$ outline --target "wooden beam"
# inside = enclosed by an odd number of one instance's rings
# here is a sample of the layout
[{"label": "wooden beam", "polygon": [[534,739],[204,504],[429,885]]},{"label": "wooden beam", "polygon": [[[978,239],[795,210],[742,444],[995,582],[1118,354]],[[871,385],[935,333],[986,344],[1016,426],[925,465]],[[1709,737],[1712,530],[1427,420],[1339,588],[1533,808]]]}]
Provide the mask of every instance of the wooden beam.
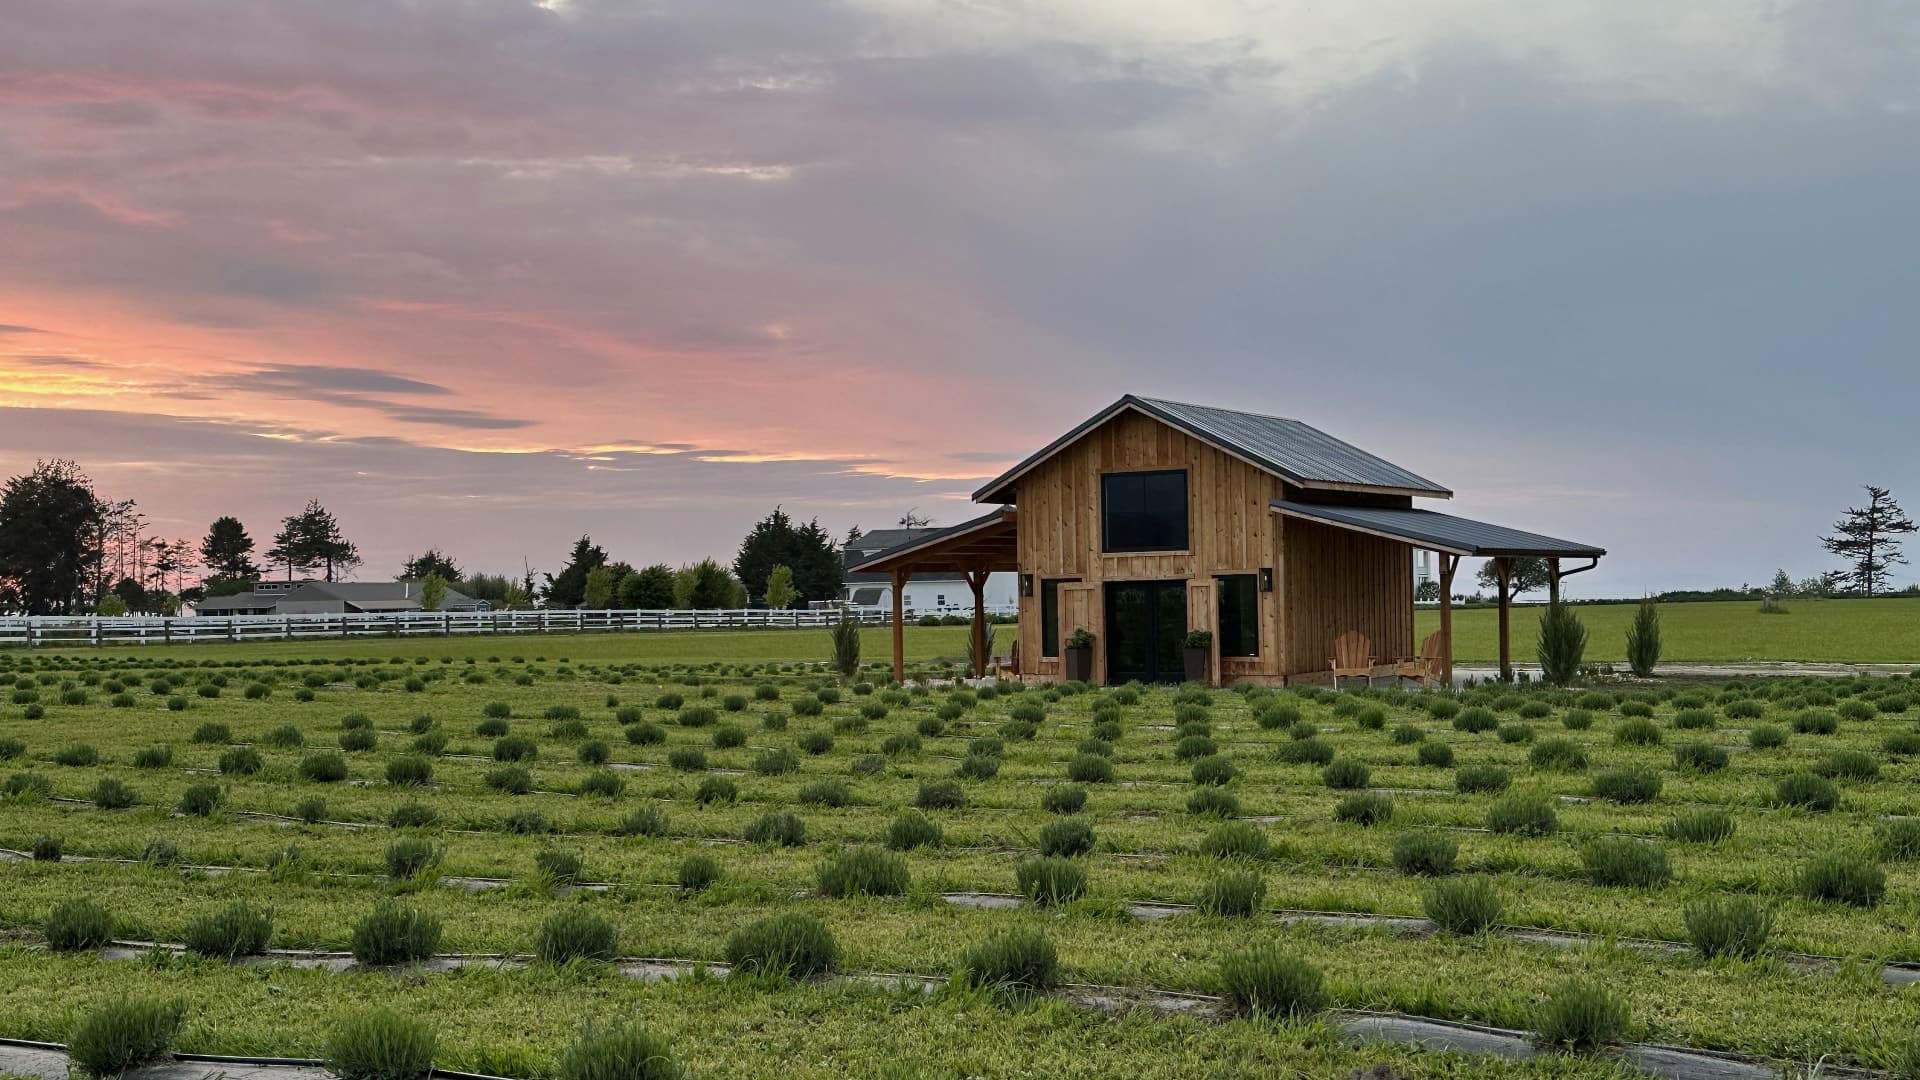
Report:
[{"label": "wooden beam", "polygon": [[1439,554],[1441,566],[1440,583],[1441,587],[1440,626],[1444,648],[1443,673],[1446,686],[1450,689],[1453,684],[1453,662],[1454,656],[1452,632],[1452,603],[1451,598],[1455,574],[1458,566],[1458,557],[1444,552]]},{"label": "wooden beam", "polygon": [[983,678],[986,674],[989,659],[987,655],[986,622],[984,607],[984,587],[989,574],[988,570],[981,568],[967,572],[967,579],[973,598],[972,638],[974,643],[974,678]]},{"label": "wooden beam", "polygon": [[1560,558],[1548,559],[1550,600],[1550,606],[1558,606],[1561,599],[1561,584],[1562,574],[1560,566]]},{"label": "wooden beam", "polygon": [[1498,582],[1498,621],[1500,678],[1504,682],[1511,682],[1513,678],[1510,635],[1511,609],[1511,585],[1514,566],[1512,558],[1502,557],[1495,560]]},{"label": "wooden beam", "polygon": [[904,590],[910,574],[903,570],[895,570],[892,574],[892,677],[896,684],[904,684]]}]

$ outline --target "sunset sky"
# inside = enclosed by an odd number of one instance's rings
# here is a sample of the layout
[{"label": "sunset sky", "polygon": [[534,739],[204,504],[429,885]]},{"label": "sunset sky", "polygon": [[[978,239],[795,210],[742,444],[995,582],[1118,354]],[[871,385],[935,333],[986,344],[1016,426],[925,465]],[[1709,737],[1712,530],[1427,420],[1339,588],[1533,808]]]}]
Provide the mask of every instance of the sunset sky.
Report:
[{"label": "sunset sky", "polygon": [[515,2],[9,0],[0,16],[0,473],[52,456],[76,458],[108,496],[136,498],[162,534],[199,538],[214,515],[238,514],[261,540],[310,497],[333,508],[377,579],[428,545],[484,571],[555,570],[583,531],[631,563],[731,557],[745,528],[776,504],[833,528],[888,526],[911,506],[946,524],[968,518],[977,484],[1127,391],[1279,414],[1309,422],[1456,489],[1450,510],[1605,546],[1615,554],[1570,590],[1588,596],[1805,576],[1834,566],[1816,539],[1870,481],[1920,506],[1920,4],[1418,0],[1295,3],[1216,0]]}]

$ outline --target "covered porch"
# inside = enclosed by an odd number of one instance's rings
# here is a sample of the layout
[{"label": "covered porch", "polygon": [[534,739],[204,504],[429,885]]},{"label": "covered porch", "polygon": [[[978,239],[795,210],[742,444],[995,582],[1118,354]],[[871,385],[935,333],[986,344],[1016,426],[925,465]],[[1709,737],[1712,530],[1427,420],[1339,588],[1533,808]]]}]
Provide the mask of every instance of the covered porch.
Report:
[{"label": "covered porch", "polygon": [[973,677],[983,677],[989,668],[984,591],[990,573],[1017,571],[1016,510],[1005,506],[961,524],[937,530],[846,567],[848,571],[889,574],[891,581],[891,669],[894,682],[904,682],[904,594],[906,582],[918,573],[962,574],[970,587],[973,604],[971,630],[973,646]]},{"label": "covered porch", "polygon": [[[1520,559],[1540,558],[1548,565],[1550,602],[1558,603],[1563,578],[1595,568],[1605,549],[1434,511],[1404,507],[1371,507],[1275,500],[1270,508],[1281,517],[1403,544],[1409,549],[1435,552],[1439,590],[1438,675],[1449,686],[1453,678],[1452,596],[1455,577],[1461,557],[1492,559],[1498,583],[1498,629],[1500,670],[1503,680],[1512,680],[1511,613],[1515,567]],[[1307,586],[1338,589],[1343,584],[1336,580]],[[1562,560],[1583,560],[1584,564],[1567,569]]]}]

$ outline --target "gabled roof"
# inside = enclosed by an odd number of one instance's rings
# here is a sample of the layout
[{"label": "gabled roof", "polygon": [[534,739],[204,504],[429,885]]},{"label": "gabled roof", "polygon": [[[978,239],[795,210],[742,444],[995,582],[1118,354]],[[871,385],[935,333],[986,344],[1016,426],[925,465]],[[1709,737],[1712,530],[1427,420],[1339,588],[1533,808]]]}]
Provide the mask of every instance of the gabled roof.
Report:
[{"label": "gabled roof", "polygon": [[1549,557],[1598,558],[1606,554],[1605,549],[1423,509],[1334,506],[1277,500],[1270,505],[1277,513],[1406,542],[1414,546],[1467,557]]},{"label": "gabled roof", "polygon": [[912,531],[917,534],[906,542],[857,560],[849,557],[844,567],[850,574],[882,572],[919,567],[923,577],[942,572],[960,572],[984,564],[990,569],[1010,570],[1015,553],[1015,534],[1016,510],[1002,506],[971,520],[946,528]]},{"label": "gabled roof", "polygon": [[1436,483],[1297,420],[1130,395],[1125,396],[977,491],[973,497],[976,502],[1009,501],[1018,478],[1122,412],[1137,411],[1299,487],[1447,498],[1453,493]]}]

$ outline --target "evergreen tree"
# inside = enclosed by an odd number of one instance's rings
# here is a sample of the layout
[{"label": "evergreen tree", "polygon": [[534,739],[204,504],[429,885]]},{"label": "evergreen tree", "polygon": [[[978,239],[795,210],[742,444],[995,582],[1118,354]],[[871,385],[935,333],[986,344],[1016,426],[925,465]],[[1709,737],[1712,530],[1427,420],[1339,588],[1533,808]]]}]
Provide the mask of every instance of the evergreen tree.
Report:
[{"label": "evergreen tree", "polygon": [[685,609],[731,609],[743,607],[746,601],[745,587],[714,560],[709,558],[681,570],[676,576],[676,606]]},{"label": "evergreen tree", "polygon": [[345,538],[335,517],[316,500],[311,500],[300,513],[283,519],[282,528],[275,534],[273,547],[266,552],[270,561],[286,566],[288,581],[292,580],[296,570],[305,573],[324,570],[324,580],[330,582],[342,579],[361,563],[357,546]]},{"label": "evergreen tree", "polygon": [[619,602],[622,607],[639,610],[663,610],[675,607],[675,575],[673,569],[664,564],[654,564],[628,574],[622,578],[618,587]]},{"label": "evergreen tree", "polygon": [[765,597],[770,574],[777,564],[789,567],[793,575],[796,602],[833,599],[839,593],[843,578],[843,561],[841,549],[815,519],[797,527],[781,507],[777,506],[770,514],[755,525],[744,540],[733,564],[733,571],[751,596]]},{"label": "evergreen tree", "polygon": [[0,491],[0,592],[6,593],[6,604],[32,615],[69,614],[82,603],[88,584],[99,571],[104,555],[103,528],[107,506],[95,495],[90,479],[70,460],[39,461],[31,472],[10,479]]},{"label": "evergreen tree", "polygon": [[1834,526],[1835,535],[1821,538],[1828,551],[1849,561],[1849,568],[1834,575],[1839,583],[1871,597],[1888,589],[1892,567],[1906,563],[1899,537],[1920,529],[1902,510],[1886,488],[1864,484],[1870,498],[1865,508],[1850,508]]},{"label": "evergreen tree", "polygon": [[546,575],[545,595],[548,606],[558,608],[573,608],[581,606],[585,601],[588,574],[608,563],[606,552],[592,542],[590,536],[583,535],[574,545],[568,562],[559,573]]},{"label": "evergreen tree", "polygon": [[464,575],[451,558],[435,548],[429,548],[424,552],[409,559],[403,566],[395,580],[414,580],[423,581],[430,576],[438,576],[446,583],[463,581]]},{"label": "evergreen tree", "polygon": [[231,516],[223,516],[213,521],[199,548],[203,566],[209,573],[206,585],[210,590],[216,581],[242,583],[254,581],[259,577],[259,569],[252,559],[255,543],[239,519]]}]

